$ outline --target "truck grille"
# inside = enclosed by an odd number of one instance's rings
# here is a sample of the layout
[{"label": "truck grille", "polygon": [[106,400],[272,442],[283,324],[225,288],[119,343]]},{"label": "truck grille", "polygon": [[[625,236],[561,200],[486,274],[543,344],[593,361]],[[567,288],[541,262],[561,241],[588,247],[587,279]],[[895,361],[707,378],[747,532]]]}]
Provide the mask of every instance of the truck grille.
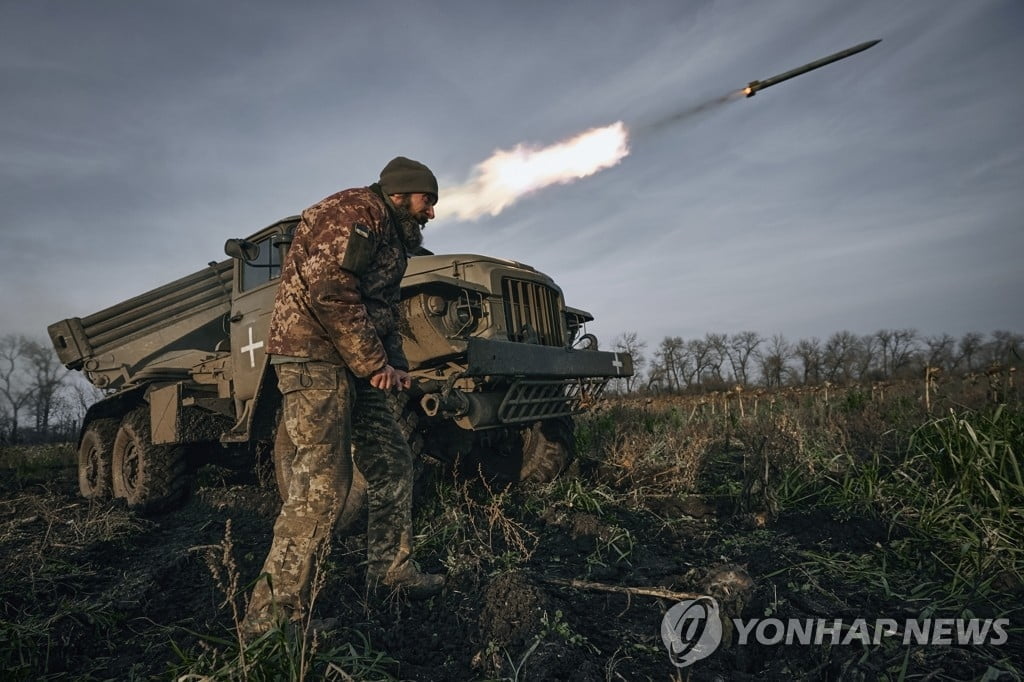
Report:
[{"label": "truck grille", "polygon": [[516,342],[533,343],[548,346],[563,347],[566,343],[558,292],[550,287],[530,281],[507,278],[502,281],[502,290],[508,336],[509,340]]},{"label": "truck grille", "polygon": [[608,378],[601,377],[572,380],[519,380],[513,384],[499,407],[498,416],[500,421],[505,424],[518,423],[578,414],[590,409],[600,398],[609,380]]}]

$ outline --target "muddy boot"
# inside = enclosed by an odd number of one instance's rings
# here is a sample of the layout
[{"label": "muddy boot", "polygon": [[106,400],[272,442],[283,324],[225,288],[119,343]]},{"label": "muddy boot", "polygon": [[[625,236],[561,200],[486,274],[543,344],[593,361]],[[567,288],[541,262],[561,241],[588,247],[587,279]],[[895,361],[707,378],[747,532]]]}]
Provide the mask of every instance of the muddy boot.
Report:
[{"label": "muddy boot", "polygon": [[445,575],[423,573],[413,564],[409,562],[399,571],[390,572],[381,579],[370,574],[367,579],[369,591],[380,593],[402,595],[411,600],[421,600],[426,599],[440,592],[444,585]]}]

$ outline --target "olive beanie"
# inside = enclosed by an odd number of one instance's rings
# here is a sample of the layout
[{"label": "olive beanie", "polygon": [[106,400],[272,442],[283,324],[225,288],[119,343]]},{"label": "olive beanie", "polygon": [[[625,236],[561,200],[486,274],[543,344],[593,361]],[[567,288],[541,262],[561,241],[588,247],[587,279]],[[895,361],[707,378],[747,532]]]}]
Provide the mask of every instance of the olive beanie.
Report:
[{"label": "olive beanie", "polygon": [[436,178],[427,166],[414,160],[400,156],[391,160],[380,173],[379,183],[384,194],[426,193],[431,194],[436,198],[438,194],[438,184]]}]

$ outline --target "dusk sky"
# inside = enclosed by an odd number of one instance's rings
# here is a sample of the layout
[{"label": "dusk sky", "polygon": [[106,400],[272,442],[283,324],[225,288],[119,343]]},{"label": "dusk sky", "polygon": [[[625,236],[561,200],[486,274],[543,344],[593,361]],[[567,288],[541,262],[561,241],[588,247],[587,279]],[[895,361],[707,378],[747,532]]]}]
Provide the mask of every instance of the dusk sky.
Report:
[{"label": "dusk sky", "polygon": [[[47,323],[85,315],[223,259],[223,240],[249,234],[342,188],[370,184],[390,157],[405,155],[429,164],[442,182],[438,219],[426,231],[426,245],[434,251],[480,253],[523,261],[553,276],[571,305],[592,311],[605,347],[620,333],[633,330],[653,348],[666,335],[689,337],[749,330],[791,338],[913,327],[925,334],[1024,329],[1024,39],[1024,2],[1013,0],[690,2],[206,2],[1,0],[0,13],[0,187],[6,260],[1,270],[0,332],[44,338]],[[477,165],[499,150],[546,146],[619,120],[630,130],[628,157],[595,175],[531,192],[493,216],[464,221],[446,213],[444,188],[465,184]],[[873,38],[883,42],[865,52],[745,98],[658,126],[653,124],[759,80]]]}]

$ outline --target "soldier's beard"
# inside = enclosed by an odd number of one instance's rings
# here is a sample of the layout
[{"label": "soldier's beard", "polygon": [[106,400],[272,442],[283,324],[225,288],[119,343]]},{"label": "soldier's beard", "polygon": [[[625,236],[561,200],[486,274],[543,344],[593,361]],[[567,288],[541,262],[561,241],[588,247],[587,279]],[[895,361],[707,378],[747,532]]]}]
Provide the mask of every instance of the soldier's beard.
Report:
[{"label": "soldier's beard", "polygon": [[395,205],[395,213],[398,221],[399,233],[407,252],[413,252],[419,249],[423,244],[422,227],[425,221],[421,222],[411,211],[411,199],[407,196],[401,198]]}]

